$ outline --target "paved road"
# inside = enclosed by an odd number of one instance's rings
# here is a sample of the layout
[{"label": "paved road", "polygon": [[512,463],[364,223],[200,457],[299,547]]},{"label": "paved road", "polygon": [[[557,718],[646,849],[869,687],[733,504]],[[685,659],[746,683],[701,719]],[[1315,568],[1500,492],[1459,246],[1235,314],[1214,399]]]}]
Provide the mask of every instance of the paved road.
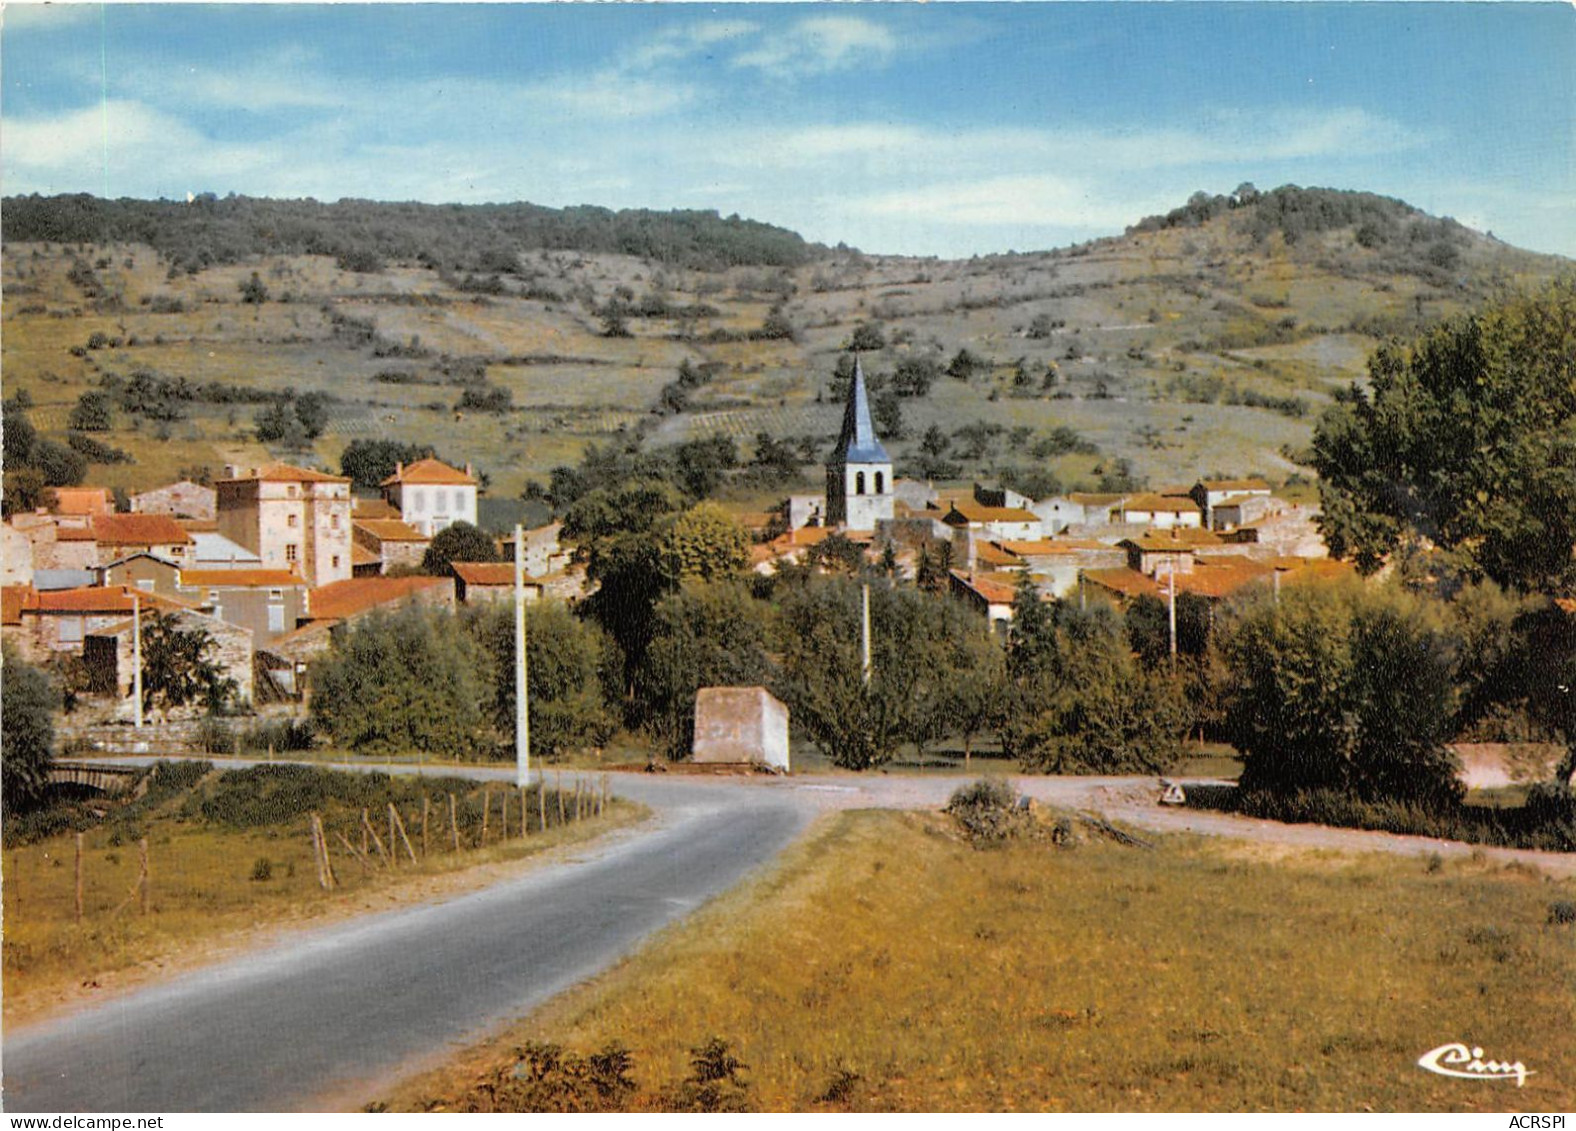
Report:
[{"label": "paved road", "polygon": [[289,1110],[313,1106],[314,1098],[339,1093],[456,1046],[607,967],[657,928],[687,913],[783,849],[815,814],[798,793],[631,779],[617,789],[658,809],[656,822],[580,851],[576,861],[534,870],[521,878],[445,902],[381,914],[296,936],[291,942],[7,1036],[3,1046],[4,1110],[86,1112]]},{"label": "paved road", "polygon": [[[302,933],[283,944],[8,1035],[2,1048],[6,1111],[222,1111],[312,1108],[329,1096],[364,1095],[369,1084],[436,1058],[605,968],[657,928],[682,916],[778,853],[820,812],[850,808],[939,806],[966,777],[867,776],[728,781],[619,774],[615,792],[651,805],[657,819],[578,851],[571,862],[541,866],[521,877],[466,896]],[[1024,778],[1016,784],[1041,800],[1072,808],[1091,808],[1157,830],[1199,832],[1299,846],[1408,853],[1473,851],[1470,846],[1366,832],[1299,826],[1157,807],[1154,778]],[[1558,875],[1576,873],[1576,855],[1487,849],[1489,859],[1531,861]],[[503,771],[472,771],[466,776],[503,778]]]}]

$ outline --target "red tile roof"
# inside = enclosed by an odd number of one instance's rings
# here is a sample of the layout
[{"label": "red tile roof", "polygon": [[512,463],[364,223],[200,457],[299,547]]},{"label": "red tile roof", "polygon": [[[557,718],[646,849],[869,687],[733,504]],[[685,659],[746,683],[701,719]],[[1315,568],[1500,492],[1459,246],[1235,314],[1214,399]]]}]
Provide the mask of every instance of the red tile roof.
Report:
[{"label": "red tile roof", "polygon": [[1124,512],[1150,512],[1201,513],[1201,509],[1197,503],[1187,497],[1164,495],[1153,493],[1145,493],[1129,497],[1119,508]]},{"label": "red tile roof", "polygon": [[1003,540],[995,544],[1015,555],[1022,557],[1066,555],[1081,551],[1100,550],[1110,550],[1114,548],[1108,544],[1086,539],[1042,539],[1033,541],[1013,540]]},{"label": "red tile roof", "polygon": [[352,525],[366,532],[381,541],[406,542],[427,542],[431,539],[400,519],[371,519],[355,518]]},{"label": "red tile roof", "polygon": [[[453,562],[450,566],[454,574],[470,586],[512,586],[514,581],[514,563]],[[539,587],[535,578],[526,575],[525,582],[527,586]]]},{"label": "red tile roof", "polygon": [[976,574],[971,577],[966,571],[953,570],[950,575],[959,584],[977,594],[991,604],[1011,604],[1016,596],[1016,579],[1007,575],[995,574]]},{"label": "red tile roof", "polygon": [[1124,568],[1084,570],[1081,576],[1087,581],[1095,585],[1109,590],[1123,597],[1134,597],[1144,595],[1157,595],[1159,588],[1151,578],[1139,572]]},{"label": "red tile roof", "polygon": [[55,497],[54,513],[65,515],[100,515],[114,512],[114,501],[110,489],[95,487],[58,487],[52,489]]},{"label": "red tile roof", "polygon": [[0,588],[0,623],[7,625],[17,625],[21,623],[21,611],[37,596],[31,585],[9,585]]},{"label": "red tile roof", "polygon": [[436,459],[426,458],[404,466],[398,471],[384,480],[380,486],[388,486],[399,484],[473,485],[478,482],[473,476]]},{"label": "red tile roof", "polygon": [[95,516],[92,522],[92,529],[96,542],[107,545],[151,545],[188,544],[193,541],[189,533],[170,516],[159,514],[113,514]]},{"label": "red tile roof", "polygon": [[131,613],[133,609],[133,593],[139,598],[140,608],[146,610],[174,611],[193,608],[188,603],[133,589],[125,586],[96,586],[71,589],[39,592],[23,604],[23,610],[44,613]]},{"label": "red tile roof", "polygon": [[359,543],[352,543],[351,549],[352,567],[381,563],[381,555],[363,546]]},{"label": "red tile roof", "polygon": [[97,542],[97,538],[93,529],[89,527],[57,526],[56,531],[56,540],[63,542]]},{"label": "red tile roof", "polygon": [[402,512],[384,499],[372,499],[361,497],[354,497],[352,501],[352,518],[357,521],[384,519],[400,520]]},{"label": "red tile roof", "polygon": [[450,578],[422,576],[395,577],[374,576],[337,582],[309,591],[310,620],[345,619],[384,605],[400,602],[420,592],[441,586],[453,586]]},{"label": "red tile roof", "polygon": [[217,588],[254,588],[303,587],[307,584],[303,577],[285,570],[255,569],[230,569],[181,570],[180,583],[182,587],[199,586]]},{"label": "red tile roof", "polygon": [[342,483],[351,483],[350,478],[338,476],[285,464],[275,464],[251,474],[237,476],[219,482],[233,482],[251,480],[279,482]]},{"label": "red tile roof", "polygon": [[[951,503],[951,511],[969,522],[989,523],[994,522],[1029,523],[1037,523],[1041,521],[1039,516],[1023,508],[985,506],[969,500],[958,500]],[[951,520],[953,513],[949,513],[943,521]]]}]

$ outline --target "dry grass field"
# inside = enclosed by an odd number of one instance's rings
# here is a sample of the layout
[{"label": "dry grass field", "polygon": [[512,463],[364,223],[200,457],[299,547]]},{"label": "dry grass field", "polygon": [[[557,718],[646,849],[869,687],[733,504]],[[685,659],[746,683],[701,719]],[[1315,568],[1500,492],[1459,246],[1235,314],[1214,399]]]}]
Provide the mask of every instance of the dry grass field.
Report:
[{"label": "dry grass field", "polygon": [[[370,821],[394,857],[391,863],[373,846],[370,869],[359,864],[333,835],[336,827],[361,847],[353,816],[325,814],[337,887],[327,892],[319,885],[310,830],[304,815],[263,827],[240,828],[197,818],[182,809],[190,794],[184,791],[132,821],[109,820],[83,833],[83,917],[76,919],[76,854],[74,834],[67,833],[4,849],[4,1021],[14,1025],[65,1004],[257,945],[262,936],[289,927],[317,923],[501,881],[526,860],[554,848],[572,845],[642,818],[642,808],[616,800],[597,818],[558,824],[554,796],[549,797],[549,826],[520,837],[518,796],[511,796],[510,836],[501,836],[499,788],[489,791],[491,819],[484,842],[479,821],[480,787],[457,794],[460,850],[454,850],[443,793],[436,793],[425,843],[420,826],[421,806],[408,800],[400,807],[418,862],[410,863],[401,842],[390,842],[387,816],[374,805]],[[150,872],[147,913],[141,911],[139,841],[145,836],[149,844]]]},{"label": "dry grass field", "polygon": [[[547,1040],[584,1055],[620,1041],[634,1054],[635,1107],[646,1109],[689,1070],[689,1050],[716,1034],[747,1067],[748,1101],[756,1110],[958,1111],[1569,1110],[1576,1101],[1576,926],[1548,924],[1548,904],[1576,895],[1576,886],[1515,866],[1286,851],[1167,837],[1151,852],[1103,841],[1062,848],[1040,839],[980,851],[959,839],[949,818],[927,813],[855,812],[828,818],[766,878],[722,898],[596,982],[572,992],[513,1029],[387,1098],[392,1108],[487,1106],[478,1085],[511,1063],[510,1050],[528,1040]],[[1458,1039],[1531,1069],[1525,1084],[1442,1078],[1416,1067],[1422,1053]]]}]

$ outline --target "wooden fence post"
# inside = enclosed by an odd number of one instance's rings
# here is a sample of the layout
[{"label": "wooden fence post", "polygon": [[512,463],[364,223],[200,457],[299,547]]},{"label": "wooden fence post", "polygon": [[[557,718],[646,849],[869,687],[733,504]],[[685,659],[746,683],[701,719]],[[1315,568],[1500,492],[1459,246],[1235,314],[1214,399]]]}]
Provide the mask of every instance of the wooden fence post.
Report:
[{"label": "wooden fence post", "polygon": [[423,860],[428,856],[428,822],[430,806],[430,797],[424,793],[423,798],[421,833],[422,848],[421,853]]},{"label": "wooden fence post", "polygon": [[369,834],[372,842],[376,847],[386,867],[393,867],[393,862],[387,849],[370,824],[368,809],[363,808],[361,818],[364,831]]},{"label": "wooden fence post", "polygon": [[336,837],[345,849],[364,871],[369,873],[373,870],[369,860],[353,846],[343,834],[336,829]]},{"label": "wooden fence post", "polygon": [[491,796],[490,791],[490,785],[486,785],[483,792],[482,821],[479,837],[479,845],[484,846],[486,842],[489,821]]},{"label": "wooden fence post", "polygon": [[547,819],[546,794],[545,780],[538,783],[538,799],[539,821],[540,831],[545,832],[548,826]]},{"label": "wooden fence post", "polygon": [[560,825],[566,823],[565,805],[561,774],[555,775],[555,790],[557,798],[557,806]]},{"label": "wooden fence post", "polygon": [[451,791],[448,795],[453,849],[456,853],[461,851],[457,822],[457,805],[455,796]]},{"label": "wooden fence post", "polygon": [[79,831],[75,836],[75,917],[78,924],[82,923],[84,912],[83,853],[83,834]]},{"label": "wooden fence post", "polygon": [[507,842],[508,837],[508,804],[509,794],[507,788],[500,791],[500,819],[501,841]]},{"label": "wooden fence post", "polygon": [[525,840],[528,834],[529,816],[528,791],[524,786],[519,789],[520,797],[520,839]]},{"label": "wooden fence post", "polygon": [[151,878],[149,856],[149,847],[147,837],[139,839],[140,881],[140,910],[142,915],[148,915],[149,909]]},{"label": "wooden fence post", "polygon": [[397,828],[400,837],[403,842],[412,865],[417,864],[417,857],[409,839],[402,819],[399,815],[393,803],[389,802],[388,806],[391,825]]},{"label": "wooden fence post", "polygon": [[321,864],[323,873],[325,890],[331,890],[338,886],[337,877],[334,872],[330,856],[324,827],[320,815],[314,812],[312,818],[317,843],[321,852]]}]

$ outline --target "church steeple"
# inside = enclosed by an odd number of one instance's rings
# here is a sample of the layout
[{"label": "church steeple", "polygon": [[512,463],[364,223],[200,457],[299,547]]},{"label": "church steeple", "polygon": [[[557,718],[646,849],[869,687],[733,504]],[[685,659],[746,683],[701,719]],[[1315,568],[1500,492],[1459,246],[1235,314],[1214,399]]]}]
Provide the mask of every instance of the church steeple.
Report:
[{"label": "church steeple", "polygon": [[867,391],[860,362],[856,354],[853,380],[843,419],[841,431],[832,455],[833,460],[848,463],[890,463],[890,457],[876,435],[869,408]]},{"label": "church steeple", "polygon": [[856,355],[854,373],[838,440],[827,463],[827,519],[830,524],[857,530],[874,530],[878,522],[891,520],[894,515],[891,458],[877,436],[869,408],[869,400],[860,362]]}]

